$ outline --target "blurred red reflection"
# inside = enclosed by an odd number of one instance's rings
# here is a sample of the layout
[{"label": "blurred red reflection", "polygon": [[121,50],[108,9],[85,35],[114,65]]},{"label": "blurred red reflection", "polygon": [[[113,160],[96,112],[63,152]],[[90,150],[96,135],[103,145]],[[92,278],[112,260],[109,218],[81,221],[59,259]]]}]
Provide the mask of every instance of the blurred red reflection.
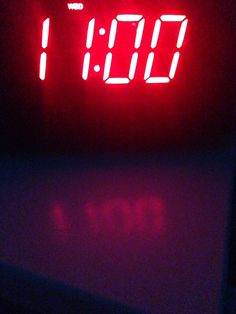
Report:
[{"label": "blurred red reflection", "polygon": [[103,233],[105,232],[126,234],[131,232],[138,233],[157,233],[162,234],[165,230],[165,209],[162,199],[155,197],[144,197],[134,200],[130,200],[123,198],[117,198],[103,201],[99,204],[88,202],[85,207],[86,216],[91,230],[96,233]]},{"label": "blurred red reflection", "polygon": [[70,224],[67,216],[65,211],[63,207],[59,202],[55,202],[52,207],[51,214],[52,221],[55,228],[57,230],[63,233],[63,234],[67,234],[70,229]]}]

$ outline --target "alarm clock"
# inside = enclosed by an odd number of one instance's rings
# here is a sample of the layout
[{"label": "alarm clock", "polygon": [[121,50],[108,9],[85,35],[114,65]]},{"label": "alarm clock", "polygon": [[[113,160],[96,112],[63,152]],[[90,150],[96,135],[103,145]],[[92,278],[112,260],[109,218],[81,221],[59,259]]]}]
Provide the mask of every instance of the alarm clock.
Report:
[{"label": "alarm clock", "polygon": [[[147,151],[174,150],[188,147],[193,148],[222,143],[229,139],[234,129],[235,111],[235,33],[234,4],[220,1],[200,1],[192,3],[186,0],[146,1],[141,0],[115,1],[110,2],[89,0],[75,2],[67,1],[39,1],[34,0],[10,5],[11,9],[7,16],[10,27],[5,29],[5,53],[10,55],[11,62],[5,72],[5,78],[1,81],[4,87],[11,78],[6,95],[12,97],[11,113],[14,117],[10,133],[14,133],[15,145],[23,141],[25,146],[41,146],[43,150],[60,151]],[[9,110],[9,99],[4,102],[4,107]],[[24,132],[18,132],[23,128]]]}]

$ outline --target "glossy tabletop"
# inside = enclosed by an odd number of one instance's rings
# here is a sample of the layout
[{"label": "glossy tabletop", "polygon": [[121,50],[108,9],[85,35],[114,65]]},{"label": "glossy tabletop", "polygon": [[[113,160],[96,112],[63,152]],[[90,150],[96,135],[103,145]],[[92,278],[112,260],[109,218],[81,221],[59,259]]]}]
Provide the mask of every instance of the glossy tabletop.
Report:
[{"label": "glossy tabletop", "polygon": [[6,159],[0,161],[0,214],[1,240],[0,261],[62,282],[85,291],[152,313],[217,313],[221,304],[225,253],[225,241],[227,233],[227,219],[230,202],[233,175],[231,153],[213,152],[174,154],[158,154],[150,157],[130,156],[119,158],[105,157],[93,158],[65,157]]}]

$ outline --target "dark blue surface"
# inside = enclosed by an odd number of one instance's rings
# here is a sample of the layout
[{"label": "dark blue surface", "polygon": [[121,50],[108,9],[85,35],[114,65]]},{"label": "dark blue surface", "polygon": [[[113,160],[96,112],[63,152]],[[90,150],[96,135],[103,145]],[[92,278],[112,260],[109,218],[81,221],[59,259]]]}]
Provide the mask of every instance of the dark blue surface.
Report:
[{"label": "dark blue surface", "polygon": [[1,245],[0,260],[6,264],[29,271],[49,279],[59,281],[74,288],[123,304],[153,313],[218,313],[222,300],[222,293],[225,241],[227,230],[227,222],[233,175],[232,171],[233,167],[232,153],[215,151],[191,154],[164,154],[148,157],[132,156],[114,159],[106,157],[82,158],[13,159],[1,160],[0,170],[1,182],[0,188],[1,210],[0,215]]}]

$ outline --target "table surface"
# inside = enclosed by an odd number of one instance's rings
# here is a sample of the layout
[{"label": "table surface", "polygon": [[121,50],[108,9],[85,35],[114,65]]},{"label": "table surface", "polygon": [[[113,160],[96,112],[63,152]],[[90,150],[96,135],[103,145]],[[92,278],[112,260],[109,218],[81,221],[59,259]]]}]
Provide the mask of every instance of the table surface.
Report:
[{"label": "table surface", "polygon": [[228,212],[230,204],[233,174],[233,164],[231,152],[212,152],[173,154],[161,154],[149,157],[128,156],[120,158],[102,157],[96,158],[62,157],[7,159],[0,160],[0,216],[1,240],[0,261],[62,282],[97,295],[152,313],[217,313],[221,302]]}]

